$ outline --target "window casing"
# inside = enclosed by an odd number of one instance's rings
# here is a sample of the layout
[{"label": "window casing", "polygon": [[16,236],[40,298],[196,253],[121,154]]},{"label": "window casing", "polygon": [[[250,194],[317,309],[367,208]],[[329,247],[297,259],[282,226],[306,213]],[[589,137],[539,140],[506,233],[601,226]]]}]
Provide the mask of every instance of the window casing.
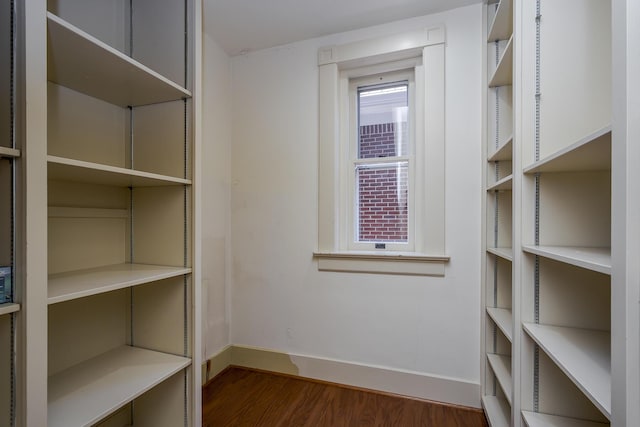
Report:
[{"label": "window casing", "polygon": [[[445,48],[444,27],[440,26],[379,38],[319,49],[319,158],[318,181],[318,248],[314,255],[318,262],[318,270],[443,276],[449,258],[445,253],[445,213],[444,184],[445,146],[444,117],[445,107],[444,72]],[[409,239],[413,242],[385,245],[385,249],[375,249],[375,242],[360,242],[355,239],[355,159],[353,134],[358,127],[354,122],[353,86],[366,86],[367,79],[407,72],[409,76],[396,81],[407,80],[411,86],[410,107],[412,111],[412,161],[408,159],[408,200],[412,200]],[[385,159],[390,162],[400,159]]]}]

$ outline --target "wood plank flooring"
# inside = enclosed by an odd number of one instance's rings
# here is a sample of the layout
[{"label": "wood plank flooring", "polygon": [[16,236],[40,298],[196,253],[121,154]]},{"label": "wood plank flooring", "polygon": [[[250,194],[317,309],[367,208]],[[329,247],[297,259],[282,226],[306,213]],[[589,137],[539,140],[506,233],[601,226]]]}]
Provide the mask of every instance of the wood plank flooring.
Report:
[{"label": "wood plank flooring", "polygon": [[315,427],[370,426],[408,427],[415,426],[444,427],[487,427],[482,411],[439,404],[323,383],[282,375],[233,367],[220,374],[203,388],[203,427],[244,426],[311,426]]}]

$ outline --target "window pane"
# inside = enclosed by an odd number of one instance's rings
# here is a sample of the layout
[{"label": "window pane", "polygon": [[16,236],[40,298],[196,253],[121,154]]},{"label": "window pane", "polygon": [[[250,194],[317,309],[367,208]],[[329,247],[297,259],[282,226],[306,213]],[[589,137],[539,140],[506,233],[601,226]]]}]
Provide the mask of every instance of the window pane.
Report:
[{"label": "window pane", "polygon": [[398,162],[374,165],[356,165],[356,180],[358,205],[357,210],[357,241],[362,242],[399,242],[406,243],[408,239],[408,161]]},{"label": "window pane", "polygon": [[358,90],[358,124],[359,128],[358,143],[358,158],[394,157],[408,155],[409,146],[407,120],[408,106],[408,86],[406,82],[384,85],[363,87]]}]

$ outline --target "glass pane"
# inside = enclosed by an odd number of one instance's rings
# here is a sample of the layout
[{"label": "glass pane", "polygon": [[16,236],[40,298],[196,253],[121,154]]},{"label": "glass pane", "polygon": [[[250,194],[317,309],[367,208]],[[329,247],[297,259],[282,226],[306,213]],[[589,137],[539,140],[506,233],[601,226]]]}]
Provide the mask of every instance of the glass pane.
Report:
[{"label": "glass pane", "polygon": [[406,243],[408,239],[408,161],[372,165],[356,165],[357,213],[357,242],[397,242]]},{"label": "glass pane", "polygon": [[409,144],[407,120],[408,108],[408,85],[405,81],[391,85],[371,86],[358,89],[358,124],[359,128],[358,143],[358,158],[394,157],[408,155]]},{"label": "glass pane", "polygon": [[12,301],[12,238],[13,230],[12,223],[13,219],[12,214],[12,159],[2,158],[0,161],[0,304]]}]

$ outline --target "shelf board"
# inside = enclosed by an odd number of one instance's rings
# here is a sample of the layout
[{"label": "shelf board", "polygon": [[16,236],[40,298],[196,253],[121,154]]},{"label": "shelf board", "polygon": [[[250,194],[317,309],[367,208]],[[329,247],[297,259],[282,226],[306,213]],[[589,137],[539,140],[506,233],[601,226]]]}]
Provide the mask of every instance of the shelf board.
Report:
[{"label": "shelf board", "polygon": [[192,93],[138,62],[53,14],[48,11],[48,79],[53,82],[85,94],[122,107],[144,105],[189,98]]},{"label": "shelf board", "polygon": [[17,149],[0,146],[0,158],[4,157],[13,158],[17,158],[21,156],[21,152]]},{"label": "shelf board", "polygon": [[513,249],[509,247],[499,247],[497,248],[487,248],[487,252],[496,256],[500,257],[509,261],[513,261]]},{"label": "shelf board", "polygon": [[508,42],[495,70],[489,82],[489,87],[495,87],[508,85],[512,85],[513,61],[513,40],[511,36]]},{"label": "shelf board", "polygon": [[497,10],[490,28],[487,40],[489,42],[508,39],[512,35],[513,31],[512,4],[512,0],[500,0]]},{"label": "shelf board", "polygon": [[510,424],[510,414],[511,410],[508,403],[503,399],[493,396],[482,396],[482,404],[490,427],[508,427]]},{"label": "shelf board", "polygon": [[529,174],[547,172],[563,172],[586,171],[607,170],[611,170],[611,126],[609,125],[585,137],[571,145],[525,168],[524,173]]},{"label": "shelf board", "polygon": [[511,343],[513,339],[513,333],[512,312],[508,309],[491,307],[487,307],[486,310],[488,314],[497,326],[502,332]]},{"label": "shelf board", "polygon": [[513,175],[508,175],[487,188],[487,191],[501,191],[512,190],[513,179]]},{"label": "shelf board", "polygon": [[609,275],[611,274],[611,252],[610,248],[593,247],[574,247],[552,246],[539,246],[527,245],[523,247],[523,251],[572,265]]},{"label": "shelf board", "polygon": [[600,427],[609,426],[609,424],[585,420],[578,419],[533,412],[522,411],[523,418],[527,427]]},{"label": "shelf board", "polygon": [[487,354],[487,358],[492,369],[510,405],[511,404],[512,394],[512,386],[511,363],[511,358],[507,356],[495,354]]},{"label": "shelf board", "polygon": [[556,364],[609,420],[611,419],[611,370],[610,333],[601,331],[526,323],[523,328],[531,337]]},{"label": "shelf board", "polygon": [[7,303],[3,304],[0,304],[0,316],[9,314],[14,313],[20,311],[20,305],[16,303]]},{"label": "shelf board", "polygon": [[192,363],[188,358],[127,346],[122,346],[49,377],[48,382],[48,427],[87,426],[98,422],[139,396],[188,366]]},{"label": "shelf board", "polygon": [[492,162],[508,160],[512,160],[513,150],[513,136],[510,136],[507,140],[500,144],[496,150],[488,156],[488,161]]},{"label": "shelf board", "polygon": [[48,282],[48,303],[53,304],[143,284],[191,273],[190,268],[135,264],[119,264],[108,266],[76,271],[50,275]]},{"label": "shelf board", "polygon": [[48,156],[48,176],[50,180],[73,181],[77,181],[89,183],[127,187],[144,187],[178,185],[187,185],[191,184],[191,180],[112,166],[54,156]]}]

